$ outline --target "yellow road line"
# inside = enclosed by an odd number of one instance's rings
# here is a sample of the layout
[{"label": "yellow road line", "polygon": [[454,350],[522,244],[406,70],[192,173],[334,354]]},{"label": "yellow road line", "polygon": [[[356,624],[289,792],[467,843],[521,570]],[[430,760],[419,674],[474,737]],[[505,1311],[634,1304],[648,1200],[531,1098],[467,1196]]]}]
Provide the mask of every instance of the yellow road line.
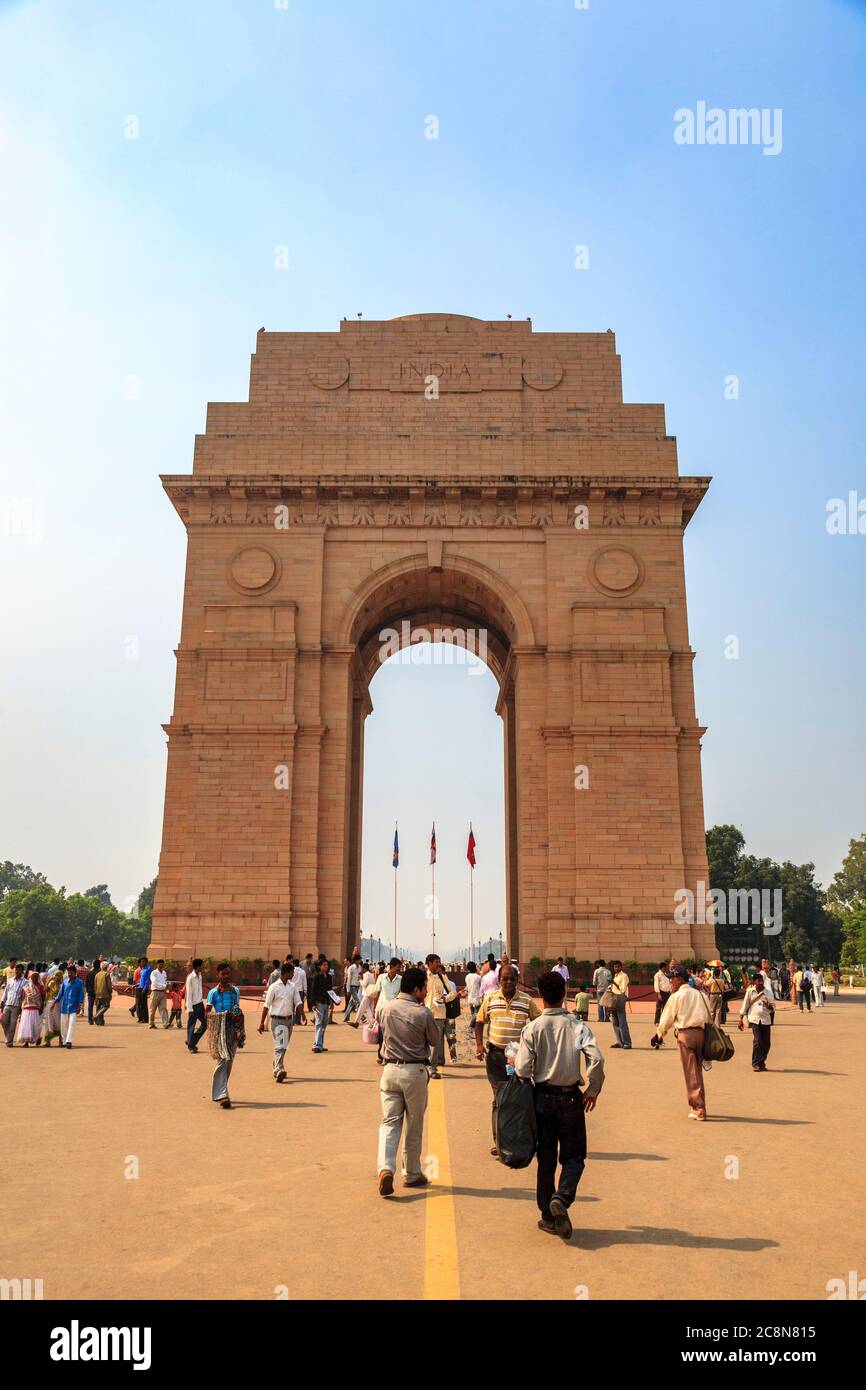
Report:
[{"label": "yellow road line", "polygon": [[432,1183],[426,1194],[425,1211],[425,1254],[423,1299],[428,1300],[460,1300],[455,1206],[451,1191],[452,1179],[443,1085],[441,1081],[434,1085],[429,1083],[427,1119],[427,1157],[436,1161],[426,1167]]}]

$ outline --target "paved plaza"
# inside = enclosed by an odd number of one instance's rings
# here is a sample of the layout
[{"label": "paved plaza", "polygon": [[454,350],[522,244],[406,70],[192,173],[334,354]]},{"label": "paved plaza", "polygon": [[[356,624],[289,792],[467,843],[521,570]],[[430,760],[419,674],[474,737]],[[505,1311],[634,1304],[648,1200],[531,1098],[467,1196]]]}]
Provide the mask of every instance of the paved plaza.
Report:
[{"label": "paved plaza", "polygon": [[822,1011],[805,1016],[786,1005],[778,1010],[767,1075],[755,1075],[749,1064],[751,1038],[729,1024],[737,1055],[707,1076],[708,1124],[690,1123],[676,1046],[650,1050],[651,1009],[638,1005],[632,1013],[633,1052],[611,1050],[610,1025],[598,1025],[608,1076],[598,1107],[588,1118],[590,1155],[572,1214],[575,1230],[569,1245],[536,1230],[535,1167],[512,1172],[490,1157],[490,1093],[484,1071],[463,1039],[460,1062],[431,1084],[424,1149],[433,1185],[383,1200],[375,1185],[379,1074],[374,1050],[342,1023],[328,1029],[326,1055],[311,1055],[312,1027],[296,1028],[288,1056],[289,1084],[277,1087],[270,1074],[270,1036],[255,1032],[260,1009],[247,1003],[248,1041],[231,1075],[232,1112],[209,1101],[212,1063],[206,1052],[189,1056],[180,1031],[155,1032],[135,1024],[118,996],[103,1030],[80,1024],[73,1051],[2,1049],[5,1092],[20,1100],[5,1130],[6,1209],[20,1214],[5,1240],[1,1275],[43,1279],[45,1299],[489,1299],[825,1299],[827,1281],[866,1267],[863,1208],[857,1192],[866,1140],[863,1099],[866,999],[845,993]]}]

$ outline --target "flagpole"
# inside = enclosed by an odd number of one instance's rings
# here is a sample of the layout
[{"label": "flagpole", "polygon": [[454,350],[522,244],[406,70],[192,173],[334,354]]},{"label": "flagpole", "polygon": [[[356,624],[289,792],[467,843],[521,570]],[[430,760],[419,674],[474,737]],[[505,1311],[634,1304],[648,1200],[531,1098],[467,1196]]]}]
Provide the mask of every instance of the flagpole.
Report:
[{"label": "flagpole", "polygon": [[473,957],[474,945],[474,868],[470,863],[470,959],[475,958]]},{"label": "flagpole", "polygon": [[395,945],[397,938],[397,869],[395,866],[394,871],[394,904],[393,927],[391,947],[391,955],[394,956],[395,952]]},{"label": "flagpole", "polygon": [[436,914],[435,873],[436,850],[435,829],[435,820],[432,826],[430,860],[431,871],[432,925],[432,946],[431,951],[435,956]]}]

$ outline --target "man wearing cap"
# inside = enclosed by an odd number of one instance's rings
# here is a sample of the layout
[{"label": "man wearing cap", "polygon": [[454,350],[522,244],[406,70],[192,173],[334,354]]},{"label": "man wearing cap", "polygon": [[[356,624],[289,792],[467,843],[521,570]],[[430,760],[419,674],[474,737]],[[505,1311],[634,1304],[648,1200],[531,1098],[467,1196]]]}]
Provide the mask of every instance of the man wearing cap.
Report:
[{"label": "man wearing cap", "polygon": [[681,1058],[689,1105],[689,1119],[706,1121],[706,1103],[704,1087],[703,1054],[705,1027],[709,1017],[709,1009],[702,990],[688,988],[689,972],[683,964],[675,962],[670,972],[671,995],[664,1008],[655,1034],[660,1040],[672,1027],[675,1032]]}]

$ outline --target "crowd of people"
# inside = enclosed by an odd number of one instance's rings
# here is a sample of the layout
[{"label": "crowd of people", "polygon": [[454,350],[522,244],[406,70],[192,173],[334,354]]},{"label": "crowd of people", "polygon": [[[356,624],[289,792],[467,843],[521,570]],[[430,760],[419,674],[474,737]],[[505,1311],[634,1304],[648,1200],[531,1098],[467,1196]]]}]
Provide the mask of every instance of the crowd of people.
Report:
[{"label": "crowd of people", "polygon": [[[286,1058],[295,1027],[313,1025],[311,1053],[327,1053],[326,1034],[341,1006],[340,1020],[376,1045],[381,1109],[376,1181],[382,1197],[392,1197],[402,1143],[402,1181],[408,1188],[428,1185],[420,1161],[429,1080],[440,1080],[447,1058],[458,1060],[457,1029],[465,1000],[468,1012],[467,1033],[478,1061],[483,1062],[491,1091],[492,1156],[499,1158],[501,1107],[511,1080],[531,1084],[536,1132],[538,1228],[567,1240],[572,1230],[569,1214],[586,1161],[586,1113],[595,1107],[604,1083],[604,1059],[599,1041],[589,1024],[590,1006],[595,1002],[598,1025],[611,1024],[610,1049],[632,1049],[628,1017],[631,982],[620,960],[596,961],[591,980],[577,985],[571,1012],[568,1006],[569,969],[562,956],[537,979],[534,993],[521,984],[520,965],[506,954],[447,968],[434,951],[423,961],[366,961],[358,950],[344,958],[340,982],[327,956],[275,959],[263,985],[258,1033],[270,1030],[273,1048],[272,1073],[277,1085],[287,1081]],[[227,961],[217,967],[217,983],[205,992],[202,958],[189,959],[185,981],[170,981],[164,960],[142,958],[123,988],[131,991],[130,1015],[150,1029],[181,1029],[187,1010],[185,1048],[194,1055],[205,1036],[213,1066],[211,1101],[230,1110],[229,1082],[236,1053],[246,1044],[246,1027],[240,992]],[[120,965],[101,956],[92,961],[10,962],[3,972],[0,1005],[6,1045],[73,1047],[77,1019],[102,1027],[120,982]],[[652,980],[655,1005],[651,1046],[661,1048],[674,1033],[683,1070],[690,1120],[706,1121],[707,1038],[725,1022],[736,991],[729,968],[719,959],[697,972],[673,958],[660,964]],[[823,1006],[828,988],[821,968],[793,963],[779,967],[766,960],[744,972],[737,1027],[752,1031],[752,1070],[766,1073],[777,1002],[786,997],[803,1011]],[[834,967],[828,975],[834,996],[839,994],[840,972]]]}]

